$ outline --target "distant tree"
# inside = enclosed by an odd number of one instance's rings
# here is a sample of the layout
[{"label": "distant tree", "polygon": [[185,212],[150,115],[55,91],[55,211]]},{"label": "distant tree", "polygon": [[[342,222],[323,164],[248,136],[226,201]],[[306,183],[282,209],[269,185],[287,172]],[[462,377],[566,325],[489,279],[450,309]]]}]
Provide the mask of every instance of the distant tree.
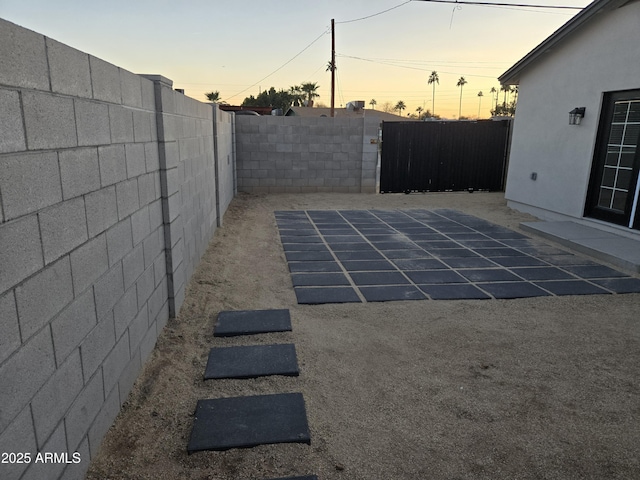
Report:
[{"label": "distant tree", "polygon": [[315,83],[308,82],[301,84],[300,89],[306,94],[307,106],[312,106],[313,99],[321,96],[317,92],[319,86]]},{"label": "distant tree", "polygon": [[281,90],[277,91],[273,86],[271,88],[260,93],[257,97],[251,96],[245,98],[241,106],[255,106],[270,107],[273,109],[281,109],[285,111],[294,104],[295,98],[289,91]]},{"label": "distant tree", "polygon": [[[498,92],[495,87],[492,87],[490,91],[491,94],[495,94],[496,94],[495,99],[495,105],[497,108],[498,98]],[[492,108],[493,106],[493,99],[494,101],[493,95],[492,96]]]},{"label": "distant tree", "polygon": [[219,103],[220,101],[220,92],[218,91],[213,91],[211,92],[205,93],[206,98],[211,102],[214,103]]},{"label": "distant tree", "polygon": [[296,85],[291,87],[290,88],[288,93],[292,96],[291,101],[293,106],[302,106],[304,101],[305,95],[304,91],[303,91],[301,86]]},{"label": "distant tree", "polygon": [[326,71],[337,71],[337,67],[335,63],[330,60],[327,63]]},{"label": "distant tree", "polygon": [[421,118],[421,114],[423,110],[423,108],[419,106],[416,109],[417,114],[417,118],[419,119]]},{"label": "distant tree", "polygon": [[459,119],[461,119],[461,109],[462,97],[463,89],[464,85],[468,83],[464,77],[460,77],[460,78],[457,83],[456,86],[460,87],[460,95],[459,114]]},{"label": "distant tree", "polygon": [[477,95],[479,98],[478,119],[479,117],[480,119],[481,103],[483,95],[483,92],[481,91],[479,91]]},{"label": "distant tree", "polygon": [[405,103],[401,100],[395,105],[394,110],[396,110],[398,111],[400,116],[402,115],[402,111],[407,108],[406,107]]},{"label": "distant tree", "polygon": [[392,113],[395,109],[392,103],[387,101],[388,102],[384,102],[381,107],[382,111],[388,113]]},{"label": "distant tree", "polygon": [[433,85],[432,94],[432,112],[435,112],[434,101],[435,103],[435,87],[436,83],[439,84],[439,79],[437,71],[432,71],[431,75],[429,76],[428,83]]},{"label": "distant tree", "polygon": [[377,101],[375,99],[371,99],[373,100],[370,100],[369,104],[370,104],[372,109],[374,109],[377,104]]}]

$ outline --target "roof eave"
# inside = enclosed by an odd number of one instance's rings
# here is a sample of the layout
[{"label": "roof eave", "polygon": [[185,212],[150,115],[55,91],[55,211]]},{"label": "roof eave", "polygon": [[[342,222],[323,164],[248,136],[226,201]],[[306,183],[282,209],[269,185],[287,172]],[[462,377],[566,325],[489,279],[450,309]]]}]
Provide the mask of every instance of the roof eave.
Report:
[{"label": "roof eave", "polygon": [[595,16],[604,11],[613,10],[635,0],[596,0],[583,9],[510,68],[497,78],[501,85],[515,85],[519,84],[520,78],[520,74],[543,55],[550,51],[559,43],[572,34]]}]

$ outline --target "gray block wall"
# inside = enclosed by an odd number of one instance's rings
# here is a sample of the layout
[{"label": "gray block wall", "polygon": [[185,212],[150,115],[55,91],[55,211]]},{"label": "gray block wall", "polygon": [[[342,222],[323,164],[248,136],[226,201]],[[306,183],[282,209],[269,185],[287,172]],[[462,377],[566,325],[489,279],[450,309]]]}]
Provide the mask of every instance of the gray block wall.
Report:
[{"label": "gray block wall", "polygon": [[[82,478],[103,437],[113,421],[168,319],[179,312],[187,283],[233,195],[233,164],[227,163],[217,169],[214,147],[214,111],[211,105],[200,103],[172,90],[172,81],[158,75],[140,76],[0,18],[0,242],[0,452],[29,452],[34,458],[37,452],[80,453],[81,463],[48,465],[46,474],[41,463],[0,464],[0,479]],[[227,113],[217,113],[229,138],[234,119]],[[224,200],[216,209],[217,191],[224,191]],[[232,152],[228,138],[219,142]]]},{"label": "gray block wall", "polygon": [[376,190],[377,143],[379,121],[374,118],[319,118],[262,116],[237,116],[236,121],[237,183],[239,191],[258,193],[355,192],[372,193]]}]

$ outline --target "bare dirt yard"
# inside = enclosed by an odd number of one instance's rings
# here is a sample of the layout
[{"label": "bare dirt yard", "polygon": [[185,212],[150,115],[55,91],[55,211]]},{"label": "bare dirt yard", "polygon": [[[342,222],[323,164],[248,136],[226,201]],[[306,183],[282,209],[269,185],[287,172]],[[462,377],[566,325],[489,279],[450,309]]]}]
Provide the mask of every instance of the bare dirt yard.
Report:
[{"label": "bare dirt yard", "polygon": [[[187,297],[177,318],[170,320],[128,399],[91,464],[88,480],[120,479],[260,479],[315,474],[322,480],[509,479],[640,479],[640,294],[547,297],[505,300],[433,300],[351,304],[297,305],[273,214],[274,210],[454,208],[516,230],[520,222],[535,219],[507,208],[502,194],[477,192],[403,195],[325,194],[293,195],[240,195],[235,198],[188,287]],[[303,392],[311,434],[311,444],[282,444],[188,455],[186,450],[197,399]],[[268,343],[296,343],[300,377],[273,376],[255,379],[202,381],[210,347]],[[293,332],[229,338],[213,338],[213,326],[220,310],[290,308]]]}]

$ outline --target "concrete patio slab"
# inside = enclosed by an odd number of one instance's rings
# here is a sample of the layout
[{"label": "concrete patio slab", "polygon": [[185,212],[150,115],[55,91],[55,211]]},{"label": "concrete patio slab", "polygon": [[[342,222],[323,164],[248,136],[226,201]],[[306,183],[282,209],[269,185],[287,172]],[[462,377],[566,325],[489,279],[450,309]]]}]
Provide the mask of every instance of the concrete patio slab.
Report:
[{"label": "concrete patio slab", "polygon": [[522,229],[540,236],[605,262],[635,273],[640,273],[640,236],[636,239],[624,237],[611,232],[569,221],[550,221],[548,222],[524,222],[520,224]]}]

